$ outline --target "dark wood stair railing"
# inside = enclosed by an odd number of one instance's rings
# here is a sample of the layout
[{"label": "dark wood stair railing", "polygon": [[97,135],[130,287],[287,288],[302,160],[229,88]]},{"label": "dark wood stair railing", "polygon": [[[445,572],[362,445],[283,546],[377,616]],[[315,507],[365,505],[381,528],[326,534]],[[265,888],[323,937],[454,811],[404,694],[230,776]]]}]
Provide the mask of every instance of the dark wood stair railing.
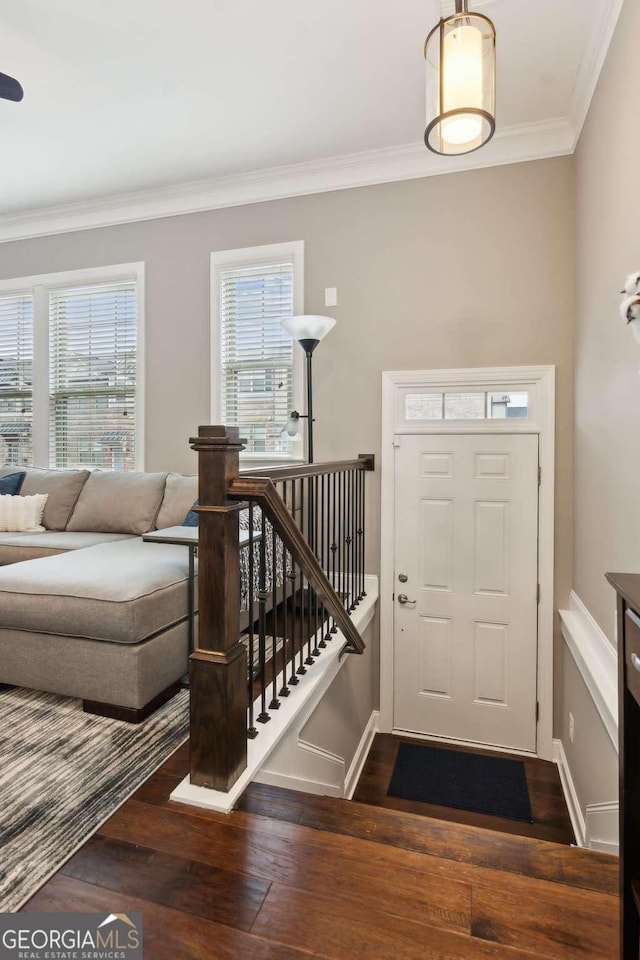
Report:
[{"label": "dark wood stair railing", "polygon": [[[190,783],[226,792],[230,790],[247,765],[247,713],[252,693],[247,678],[247,648],[240,640],[240,580],[239,513],[250,502],[250,517],[256,504],[262,513],[262,544],[265,538],[265,517],[272,528],[272,541],[294,565],[287,578],[297,584],[296,568],[300,570],[300,591],[305,580],[309,596],[307,611],[315,615],[316,645],[313,651],[309,640],[305,663],[311,665],[338,627],[347,640],[340,653],[363,653],[365,645],[349,614],[364,596],[364,471],[375,469],[373,455],[350,461],[239,471],[239,455],[244,446],[237,427],[202,426],[190,443],[199,456],[199,531],[198,563],[199,627],[196,649],[190,659]],[[260,647],[264,654],[264,587],[258,594],[262,602]],[[298,682],[294,675],[287,682],[286,637],[283,658],[284,687]],[[318,642],[324,622],[332,629]],[[296,673],[305,674],[299,641],[300,665]],[[274,628],[273,685],[276,671]],[[251,626],[250,652],[253,663],[253,630]],[[292,672],[296,669],[294,642]]]}]

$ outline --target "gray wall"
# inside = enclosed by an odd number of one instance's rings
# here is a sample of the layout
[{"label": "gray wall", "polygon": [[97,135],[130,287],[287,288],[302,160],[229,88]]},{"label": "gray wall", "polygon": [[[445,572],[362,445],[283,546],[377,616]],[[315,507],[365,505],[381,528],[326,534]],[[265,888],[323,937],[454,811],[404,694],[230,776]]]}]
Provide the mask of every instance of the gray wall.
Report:
[{"label": "gray wall", "polygon": [[[637,123],[637,92],[640,87],[640,6],[636,0],[626,0],[576,153],[576,282],[575,377],[575,476],[574,589],[611,641],[615,643],[615,595],[604,579],[605,570],[640,572],[640,375],[640,348],[619,316],[622,280],[629,271],[640,270],[640,195],[638,189],[640,130]],[[618,757],[568,649],[564,653],[556,720],[583,813],[588,804],[615,801],[618,795]],[[576,729],[574,744],[569,743],[569,712],[574,714]]]},{"label": "gray wall", "polygon": [[362,635],[367,647],[363,655],[350,655],[318,706],[301,732],[302,739],[344,759],[346,771],[348,771],[373,710],[377,708],[378,694],[376,640],[379,627],[375,618]]},{"label": "gray wall", "polygon": [[[350,457],[359,452],[380,452],[381,370],[514,364],[556,364],[558,368],[557,547],[557,585],[563,598],[571,581],[572,358],[573,270],[573,161],[566,158],[330,193],[5,244],[0,247],[0,274],[3,278],[143,259],[147,272],[147,397],[146,468],[193,472],[196,463],[187,439],[209,416],[209,253],[216,250],[299,239],[306,241],[306,312],[324,312],[324,287],[338,286],[339,306],[331,311],[339,323],[316,353],[315,382],[317,457]],[[379,473],[369,479],[369,572],[379,569]]]},{"label": "gray wall", "polygon": [[575,509],[574,588],[610,639],[614,639],[615,594],[603,578],[606,570],[640,573],[640,347],[619,316],[620,291],[625,274],[640,269],[640,125],[637,121],[640,80],[640,4],[635,0],[626,0],[577,151],[577,304],[575,354],[576,395],[575,461]]},{"label": "gray wall", "polygon": [[[579,803],[584,817],[590,804],[617,801],[618,757],[579,670],[568,647],[565,645],[563,658],[561,682],[563,709],[558,718],[559,736],[562,741]],[[569,739],[569,713],[574,717],[574,742]]]}]

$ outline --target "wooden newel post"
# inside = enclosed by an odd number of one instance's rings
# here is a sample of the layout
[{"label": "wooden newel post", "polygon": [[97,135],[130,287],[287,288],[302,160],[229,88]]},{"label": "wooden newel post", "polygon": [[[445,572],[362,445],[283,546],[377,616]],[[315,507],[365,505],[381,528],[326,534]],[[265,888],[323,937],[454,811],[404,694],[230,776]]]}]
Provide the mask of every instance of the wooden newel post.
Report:
[{"label": "wooden newel post", "polygon": [[191,438],[192,448],[199,454],[199,504],[198,589],[199,604],[197,648],[190,659],[191,720],[190,735],[190,779],[192,784],[227,792],[247,766],[246,722],[248,703],[247,656],[245,647],[240,641],[239,505],[226,499],[229,482],[239,476],[239,453],[243,448],[238,428],[219,426],[200,426],[197,438]]}]

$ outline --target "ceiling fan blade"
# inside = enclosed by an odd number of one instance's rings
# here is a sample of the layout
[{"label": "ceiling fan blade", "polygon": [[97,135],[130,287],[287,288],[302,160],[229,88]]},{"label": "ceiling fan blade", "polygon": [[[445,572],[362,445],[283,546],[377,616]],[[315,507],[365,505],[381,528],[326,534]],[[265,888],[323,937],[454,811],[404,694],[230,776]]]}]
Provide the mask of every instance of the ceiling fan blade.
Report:
[{"label": "ceiling fan blade", "polygon": [[18,102],[22,100],[24,95],[23,89],[20,83],[10,76],[0,73],[0,98]]}]

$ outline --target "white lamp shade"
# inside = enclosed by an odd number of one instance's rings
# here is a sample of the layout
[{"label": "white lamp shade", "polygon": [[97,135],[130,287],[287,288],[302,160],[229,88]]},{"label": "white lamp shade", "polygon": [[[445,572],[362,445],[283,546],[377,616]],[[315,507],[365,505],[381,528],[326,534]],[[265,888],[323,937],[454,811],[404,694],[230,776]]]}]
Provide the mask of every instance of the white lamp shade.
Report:
[{"label": "white lamp shade", "polygon": [[335,325],[336,321],[329,317],[313,315],[301,315],[284,319],[281,324],[292,336],[297,341],[305,339],[321,341],[328,334]]}]

